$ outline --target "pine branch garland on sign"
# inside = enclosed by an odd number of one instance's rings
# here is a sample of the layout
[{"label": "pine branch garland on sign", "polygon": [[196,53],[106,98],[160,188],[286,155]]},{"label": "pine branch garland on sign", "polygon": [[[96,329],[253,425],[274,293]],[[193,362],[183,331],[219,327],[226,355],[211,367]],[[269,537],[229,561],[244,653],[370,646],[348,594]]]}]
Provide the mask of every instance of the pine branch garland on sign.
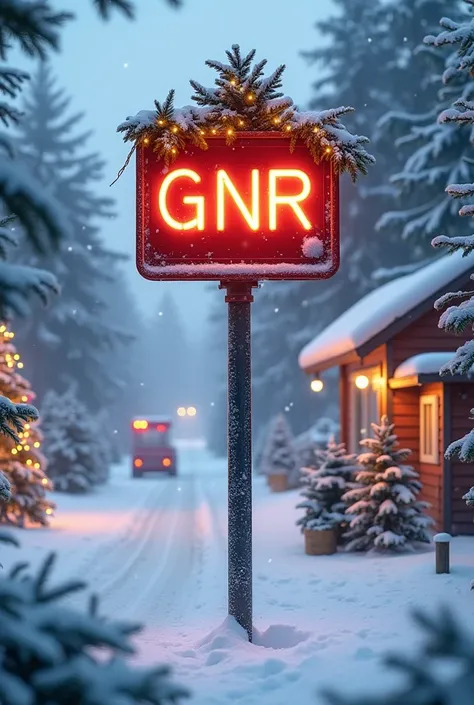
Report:
[{"label": "pine branch garland on sign", "polygon": [[155,100],[155,111],[140,111],[137,115],[129,117],[116,128],[122,134],[124,142],[134,143],[114,183],[124,172],[137,145],[152,145],[154,151],[166,166],[172,163],[189,142],[204,150],[208,148],[207,137],[224,137],[230,146],[242,132],[280,132],[289,139],[289,147],[292,152],[298,141],[303,141],[316,163],[330,159],[337,173],[348,172],[354,181],[360,173],[366,174],[369,166],[375,162],[374,157],[366,152],[365,146],[369,141],[367,137],[354,135],[348,132],[339,119],[354,109],[349,106],[323,111],[299,111],[291,99],[280,91],[285,66],[281,65],[268,77],[264,77],[265,59],[254,63],[255,49],[242,57],[239,45],[234,45],[227,53],[227,64],[212,60],[206,61],[206,65],[218,72],[214,87],[208,88],[193,80],[189,81],[194,91],[192,99],[197,105],[174,108],[174,91],[170,91],[163,105]]}]

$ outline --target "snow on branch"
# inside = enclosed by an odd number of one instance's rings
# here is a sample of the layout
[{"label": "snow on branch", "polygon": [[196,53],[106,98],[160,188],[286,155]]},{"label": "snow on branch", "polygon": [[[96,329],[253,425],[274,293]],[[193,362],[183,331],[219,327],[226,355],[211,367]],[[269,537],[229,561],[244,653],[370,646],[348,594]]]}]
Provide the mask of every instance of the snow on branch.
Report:
[{"label": "snow on branch", "polygon": [[37,409],[34,406],[26,404],[15,404],[4,396],[0,396],[0,432],[19,443],[18,434],[23,431],[23,424],[29,422],[38,420],[39,416]]},{"label": "snow on branch", "polygon": [[60,292],[59,285],[54,275],[45,270],[26,266],[0,262],[0,313],[3,318],[8,318],[13,314],[24,316],[28,315],[30,308],[29,301],[32,294],[36,295],[45,306],[49,304],[52,297]]},{"label": "snow on branch", "polygon": [[126,161],[117,178],[123,173],[137,145],[151,145],[158,156],[167,165],[173,162],[189,141],[203,150],[208,148],[206,136],[222,136],[230,146],[241,132],[279,132],[288,139],[291,152],[298,141],[303,141],[315,161],[330,160],[338,173],[349,172],[354,181],[359,174],[365,174],[376,159],[365,150],[369,138],[351,134],[339,119],[354,110],[350,106],[321,111],[299,111],[291,99],[280,91],[285,65],[280,65],[269,77],[264,77],[265,59],[254,64],[255,49],[243,57],[237,44],[230,50],[226,52],[229,63],[208,60],[206,64],[218,73],[214,87],[208,88],[193,80],[189,81],[194,91],[192,99],[198,105],[174,108],[174,91],[170,91],[163,105],[155,100],[155,111],[142,111],[128,118],[117,127],[117,131],[123,134],[123,141],[134,143]]},{"label": "snow on branch", "polygon": [[62,208],[28,172],[25,166],[13,160],[3,157],[0,161],[0,200],[4,205],[7,212],[15,215],[25,231],[29,239],[39,252],[44,252],[51,244],[55,245],[64,237],[70,234],[70,226],[66,215]]}]

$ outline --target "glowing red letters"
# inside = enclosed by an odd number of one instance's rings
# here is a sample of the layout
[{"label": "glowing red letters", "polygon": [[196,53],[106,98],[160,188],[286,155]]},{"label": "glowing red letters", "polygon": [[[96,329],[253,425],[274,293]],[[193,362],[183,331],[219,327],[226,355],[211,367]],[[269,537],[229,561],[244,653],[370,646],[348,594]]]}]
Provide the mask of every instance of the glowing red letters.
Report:
[{"label": "glowing red letters", "polygon": [[[158,194],[158,208],[162,219],[171,229],[185,231],[203,231],[211,224],[220,232],[226,231],[226,206],[230,200],[236,205],[244,222],[251,231],[258,231],[262,226],[274,232],[278,229],[278,214],[282,208],[290,208],[295,219],[295,225],[302,226],[304,230],[309,230],[313,227],[304,210],[304,203],[311,194],[311,179],[304,170],[292,168],[273,168],[266,170],[252,169],[250,173],[250,197],[245,201],[228,172],[222,168],[215,172],[214,209],[207,207],[206,196],[196,194],[196,186],[202,183],[202,178],[197,171],[187,168],[179,168],[170,171],[162,181]],[[172,212],[168,198],[170,190],[178,187],[185,195],[180,196],[182,204],[189,206],[189,218],[184,220]],[[265,189],[267,206],[266,212],[262,212],[260,189]]]}]

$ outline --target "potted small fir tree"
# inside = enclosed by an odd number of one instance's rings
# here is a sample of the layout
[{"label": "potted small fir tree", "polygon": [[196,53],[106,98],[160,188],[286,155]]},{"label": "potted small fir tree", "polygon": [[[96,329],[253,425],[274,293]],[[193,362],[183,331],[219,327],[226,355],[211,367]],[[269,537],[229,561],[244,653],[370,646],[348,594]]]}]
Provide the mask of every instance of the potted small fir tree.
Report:
[{"label": "potted small fir tree", "polygon": [[291,430],[286,419],[282,414],[273,419],[270,424],[261,464],[263,474],[267,476],[267,481],[272,491],[277,492],[285,491],[290,488],[291,484],[290,480],[294,477],[297,463],[293,445],[293,438]]},{"label": "potted small fir tree", "polygon": [[357,471],[356,456],[347,453],[345,445],[337,443],[331,438],[325,450],[316,450],[314,457],[314,466],[302,468],[302,480],[304,488],[301,494],[304,500],[297,505],[297,509],[305,509],[305,514],[297,522],[304,534],[305,540],[305,551],[307,555],[328,555],[336,552],[338,543],[341,543],[342,531],[348,521],[345,511],[345,505],[342,498],[350,486],[354,476]]}]

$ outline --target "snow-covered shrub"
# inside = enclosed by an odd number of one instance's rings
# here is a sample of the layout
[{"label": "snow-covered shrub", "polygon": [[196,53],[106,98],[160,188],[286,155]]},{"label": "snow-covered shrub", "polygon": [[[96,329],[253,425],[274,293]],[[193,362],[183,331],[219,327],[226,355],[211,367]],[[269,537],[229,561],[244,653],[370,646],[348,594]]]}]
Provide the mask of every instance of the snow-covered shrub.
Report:
[{"label": "snow-covered shrub", "polygon": [[472,702],[474,667],[474,630],[461,624],[448,607],[443,607],[431,615],[419,610],[414,611],[414,618],[419,627],[423,630],[425,638],[416,653],[390,654],[384,659],[386,666],[396,669],[403,678],[396,679],[399,684],[390,692],[385,692],[360,696],[337,694],[333,691],[323,693],[324,699],[329,705],[466,705]]},{"label": "snow-covered shrub", "polygon": [[[0,572],[0,701],[2,705],[176,705],[189,695],[187,690],[171,681],[169,668],[162,666],[141,669],[131,665],[128,659],[135,651],[129,638],[141,630],[139,626],[115,620],[106,620],[99,615],[97,598],[91,598],[88,610],[78,611],[63,604],[63,599],[85,588],[85,584],[79,581],[72,581],[51,587],[50,579],[55,556],[51,553],[36,572],[31,572],[27,564],[20,563],[7,572]],[[15,542],[6,534],[2,534],[0,540]]]},{"label": "snow-covered shrub", "polygon": [[278,475],[282,474],[287,476],[289,489],[290,488],[299,486],[300,469],[298,465],[296,456],[293,445],[294,441],[293,434],[286,418],[282,413],[271,420],[268,428],[266,441],[262,455],[261,464],[261,473],[267,475]]},{"label": "snow-covered shrub", "polygon": [[336,443],[332,438],[328,443],[326,449],[315,451],[315,467],[303,467],[301,471],[304,488],[300,495],[305,499],[297,505],[297,509],[305,509],[305,514],[297,522],[301,529],[318,530],[336,529],[347,523],[347,517],[345,513],[345,504],[342,498],[353,480],[358,469],[355,454],[348,454],[345,445]]},{"label": "snow-covered shrub", "polygon": [[78,493],[90,491],[96,485],[104,482],[108,476],[110,457],[101,435],[100,429],[85,407],[78,399],[74,387],[61,394],[51,391],[46,394],[41,407],[41,414],[45,440],[45,453],[48,459],[48,471],[57,491]]},{"label": "snow-covered shrub", "polygon": [[433,523],[432,519],[425,514],[428,504],[416,499],[422,487],[418,473],[405,462],[411,453],[409,449],[399,449],[397,437],[394,433],[394,426],[383,416],[380,425],[372,424],[374,438],[365,438],[360,442],[365,451],[358,456],[357,461],[361,468],[356,474],[355,479],[358,486],[348,491],[343,497],[347,513],[352,517],[344,539],[348,540],[347,551],[365,551],[370,549],[397,551],[413,548],[417,542],[429,543],[431,539],[428,529]]}]

